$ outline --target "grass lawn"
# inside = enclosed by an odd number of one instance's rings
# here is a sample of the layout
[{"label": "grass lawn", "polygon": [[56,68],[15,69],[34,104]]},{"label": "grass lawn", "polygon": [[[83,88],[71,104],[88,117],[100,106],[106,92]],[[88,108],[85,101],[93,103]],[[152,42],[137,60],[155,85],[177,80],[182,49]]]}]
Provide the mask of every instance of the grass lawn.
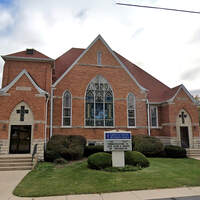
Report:
[{"label": "grass lawn", "polygon": [[78,163],[74,163],[61,168],[56,167],[54,164],[48,163],[40,163],[37,168],[28,174],[15,189],[14,194],[18,196],[25,196],[30,197],[58,195],[77,194],[110,192],[134,190],[177,187],[190,186],[200,186],[200,161],[192,159],[179,159],[157,158],[150,158],[150,167],[134,172],[109,172],[93,170],[87,168],[87,162],[85,161]]}]

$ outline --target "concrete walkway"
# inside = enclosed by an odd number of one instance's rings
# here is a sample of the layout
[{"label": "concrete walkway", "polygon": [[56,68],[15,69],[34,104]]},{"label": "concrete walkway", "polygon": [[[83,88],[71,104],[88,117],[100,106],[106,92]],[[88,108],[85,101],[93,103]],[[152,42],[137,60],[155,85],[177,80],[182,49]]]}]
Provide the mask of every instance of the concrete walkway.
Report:
[{"label": "concrete walkway", "polygon": [[17,197],[13,195],[12,194],[12,190],[13,191],[15,187],[20,181],[29,171],[0,171],[0,200],[144,200],[168,198],[180,197],[193,196],[199,196],[197,199],[200,199],[200,193],[200,187],[187,187],[171,189],[166,189],[146,190],[134,191],[122,192],[110,193],[96,194],[78,195],[56,196],[50,197],[28,198]]}]

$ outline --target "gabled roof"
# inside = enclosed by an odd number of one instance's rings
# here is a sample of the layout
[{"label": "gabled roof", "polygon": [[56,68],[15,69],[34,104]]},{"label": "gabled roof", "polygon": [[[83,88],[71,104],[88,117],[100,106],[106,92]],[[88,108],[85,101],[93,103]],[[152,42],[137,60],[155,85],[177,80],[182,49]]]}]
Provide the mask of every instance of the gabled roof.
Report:
[{"label": "gabled roof", "polygon": [[84,50],[83,51],[79,56],[79,57],[75,59],[75,60],[66,70],[55,82],[53,85],[54,88],[65,76],[78,62],[88,51],[99,39],[105,46],[112,55],[118,62],[121,66],[128,74],[131,78],[142,91],[147,91],[146,88],[145,88],[141,85],[139,83],[135,78],[133,74],[130,73],[126,66],[124,66],[124,65],[112,50],[106,42],[101,36],[102,35],[98,35],[90,45]]},{"label": "gabled roof", "polygon": [[34,49],[28,49],[34,52],[30,54],[26,52],[28,51],[27,50],[11,54],[3,56],[1,56],[5,61],[9,60],[20,61],[25,61],[42,62],[46,62],[50,63],[53,68],[54,66],[54,59],[51,58],[45,55]]},{"label": "gabled roof", "polygon": [[26,49],[25,51],[22,51],[6,55],[8,57],[19,57],[34,58],[40,58],[51,59],[51,58],[38,51],[34,49],[33,50],[33,54],[27,54],[27,53]]},{"label": "gabled roof", "polygon": [[16,76],[14,80],[10,82],[7,86],[1,89],[0,90],[0,94],[3,93],[7,93],[10,88],[24,75],[28,76],[27,77],[30,81],[34,87],[35,87],[39,94],[44,95],[49,93],[45,91],[39,87],[31,77],[28,72],[24,69],[25,70],[23,70]]},{"label": "gabled roof", "polygon": [[[173,88],[170,88],[151,75],[122,56],[116,52],[114,52],[117,57],[135,78],[139,84],[148,90],[147,95],[148,93],[148,98],[151,103],[158,103],[167,102],[173,100],[180,90],[182,87],[194,103],[194,99],[191,95],[182,84]],[[63,74],[66,70],[68,70],[73,63],[79,58],[84,51],[86,49],[75,48],[73,48],[68,51],[58,58],[56,59],[55,64],[55,81],[59,79]]]},{"label": "gabled roof", "polygon": [[55,73],[53,77],[53,81],[54,79],[55,81],[70,67],[75,61],[83,52],[85,49],[76,48],[72,48],[65,53],[59,57],[55,60],[55,66],[60,66],[55,69]]}]

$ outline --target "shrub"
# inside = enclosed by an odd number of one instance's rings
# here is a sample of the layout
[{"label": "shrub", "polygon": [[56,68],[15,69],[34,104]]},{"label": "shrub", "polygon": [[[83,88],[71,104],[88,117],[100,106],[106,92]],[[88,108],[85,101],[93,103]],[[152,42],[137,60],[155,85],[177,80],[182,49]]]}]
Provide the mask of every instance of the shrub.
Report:
[{"label": "shrub", "polygon": [[102,145],[96,145],[92,146],[86,146],[84,151],[84,155],[87,157],[95,153],[102,152],[104,152],[104,146]]},{"label": "shrub", "polygon": [[141,170],[141,168],[137,166],[127,165],[124,166],[126,167],[108,167],[104,169],[105,171],[110,172],[123,172],[136,171]]},{"label": "shrub", "polygon": [[138,151],[142,153],[146,156],[152,157],[157,156],[163,151],[164,147],[161,141],[157,138],[151,136],[143,135],[136,135],[132,137],[132,141],[133,149],[134,151]]},{"label": "shrub", "polygon": [[135,151],[128,151],[126,152],[125,153],[125,161],[126,165],[138,166],[143,167],[148,167],[150,165],[149,161],[142,153]]},{"label": "shrub", "polygon": [[175,158],[182,158],[186,157],[186,151],[183,147],[172,145],[166,145],[164,149],[165,153],[166,153],[166,157]]},{"label": "shrub", "polygon": [[84,154],[84,147],[79,145],[71,145],[73,146],[69,146],[68,148],[61,149],[63,150],[60,152],[62,157],[66,159],[67,160],[77,160],[82,158]]},{"label": "shrub", "polygon": [[55,164],[67,164],[68,162],[68,161],[62,158],[58,158],[53,161]]},{"label": "shrub", "polygon": [[61,155],[56,151],[50,150],[46,150],[45,154],[44,155],[44,160],[48,162],[52,162],[56,159],[61,158]]},{"label": "shrub", "polygon": [[88,167],[92,169],[103,169],[107,167],[111,167],[112,165],[112,158],[111,154],[102,152],[97,153],[93,154],[88,157]]},{"label": "shrub", "polygon": [[86,140],[83,136],[75,135],[71,135],[67,136],[63,135],[53,135],[47,144],[47,146],[45,154],[45,161],[49,161],[51,162],[58,158],[64,158],[68,160],[74,160],[82,158],[84,153],[84,149],[86,144]]}]

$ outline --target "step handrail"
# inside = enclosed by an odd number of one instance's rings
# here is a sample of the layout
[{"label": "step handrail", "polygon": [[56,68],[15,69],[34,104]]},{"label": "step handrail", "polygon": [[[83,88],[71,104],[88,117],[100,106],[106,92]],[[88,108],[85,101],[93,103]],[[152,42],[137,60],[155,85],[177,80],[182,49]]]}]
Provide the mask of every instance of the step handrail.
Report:
[{"label": "step handrail", "polygon": [[35,156],[37,153],[37,148],[38,144],[35,144],[33,149],[32,158],[32,163],[33,161],[33,160]]}]

